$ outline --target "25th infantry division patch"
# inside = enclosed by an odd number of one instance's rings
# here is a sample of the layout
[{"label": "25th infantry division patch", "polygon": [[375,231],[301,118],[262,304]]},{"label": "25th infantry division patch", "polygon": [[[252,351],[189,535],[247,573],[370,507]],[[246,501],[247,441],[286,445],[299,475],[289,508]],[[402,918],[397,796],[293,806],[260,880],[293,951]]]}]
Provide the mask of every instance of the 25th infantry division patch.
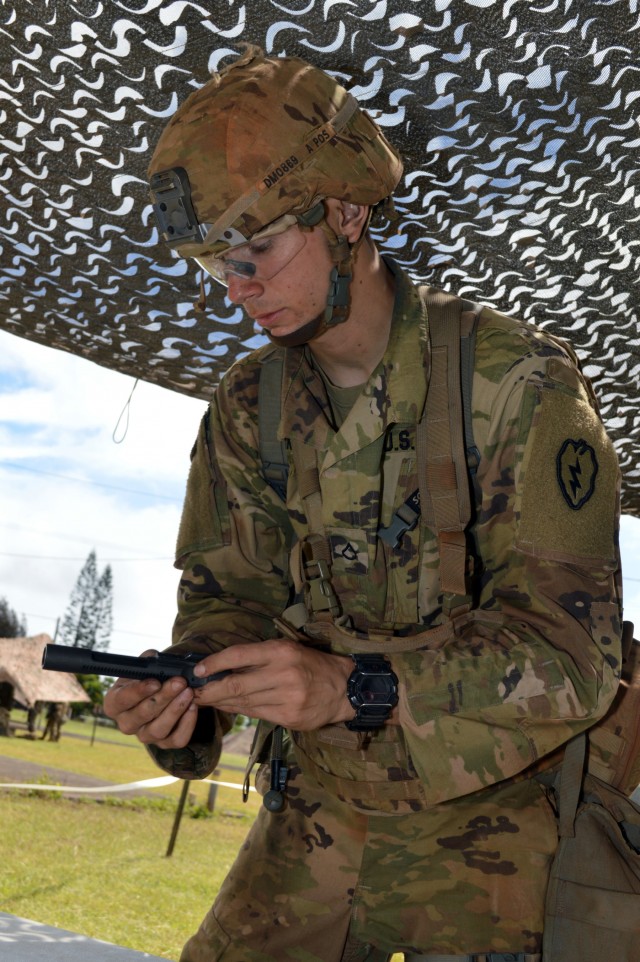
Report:
[{"label": "25th infantry division patch", "polygon": [[566,439],[559,450],[556,460],[558,482],[563,496],[570,508],[577,511],[589,500],[595,489],[595,482],[598,469],[598,463],[594,449],[582,439],[576,441],[572,439]]}]

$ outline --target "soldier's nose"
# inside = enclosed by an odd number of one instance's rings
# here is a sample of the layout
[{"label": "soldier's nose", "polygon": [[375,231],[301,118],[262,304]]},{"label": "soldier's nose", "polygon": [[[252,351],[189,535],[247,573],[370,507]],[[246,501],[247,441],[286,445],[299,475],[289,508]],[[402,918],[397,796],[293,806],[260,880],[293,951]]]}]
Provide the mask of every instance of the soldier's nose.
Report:
[{"label": "soldier's nose", "polygon": [[253,278],[242,277],[238,275],[230,273],[227,278],[228,284],[228,297],[233,303],[242,304],[246,299],[259,290],[261,285]]}]

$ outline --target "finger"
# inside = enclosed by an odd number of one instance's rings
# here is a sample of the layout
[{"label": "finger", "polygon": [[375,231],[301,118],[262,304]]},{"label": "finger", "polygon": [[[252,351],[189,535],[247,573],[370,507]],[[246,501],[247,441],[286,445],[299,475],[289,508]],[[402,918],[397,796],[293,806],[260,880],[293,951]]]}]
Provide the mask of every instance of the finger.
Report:
[{"label": "finger", "polygon": [[195,667],[193,672],[196,677],[205,677],[223,671],[238,671],[263,667],[268,661],[267,655],[263,648],[265,643],[257,644],[244,644],[232,645],[227,648],[203,658]]},{"label": "finger", "polygon": [[287,708],[288,694],[274,684],[270,684],[266,681],[262,672],[251,672],[244,674],[235,673],[222,681],[214,682],[194,690],[194,702],[200,707],[209,706],[230,714],[238,713],[271,721],[275,720],[277,715]]},{"label": "finger", "polygon": [[180,749],[186,747],[191,740],[197,720],[198,712],[196,705],[192,702],[188,707],[186,711],[181,717],[167,738],[155,743],[159,747],[165,749]]},{"label": "finger", "polygon": [[181,692],[185,689],[187,684],[184,678],[172,678],[163,685],[152,679],[146,682],[128,682],[122,678],[123,684],[118,688],[118,681],[114,686],[112,700],[108,704],[105,699],[106,711],[109,716],[114,719],[120,730],[126,735],[133,735],[141,725],[158,715]]},{"label": "finger", "polygon": [[[138,702],[134,702],[129,709],[123,709],[115,717],[116,722],[121,731],[126,734],[137,734],[139,728],[156,718],[180,695],[188,689],[185,679],[178,677],[171,679],[147,697]],[[192,699],[188,698],[187,703]]]},{"label": "finger", "polygon": [[149,743],[160,744],[172,733],[193,701],[193,691],[189,688],[185,688],[158,713],[135,729],[135,735],[145,744]]},{"label": "finger", "polygon": [[263,709],[271,710],[279,706],[287,707],[290,700],[307,699],[307,693],[303,684],[310,672],[304,669],[304,663],[310,658],[315,660],[318,656],[288,639],[272,639],[258,644],[235,645],[203,660],[198,667],[201,673],[208,674],[212,668],[216,671],[227,669],[231,673],[224,678],[211,682],[194,690],[195,701],[201,705],[210,705],[230,713],[237,712],[258,717],[267,717],[262,714]]},{"label": "finger", "polygon": [[142,681],[136,681],[120,678],[114,684],[107,693],[104,700],[104,710],[108,717],[114,718],[122,712],[128,710],[160,690],[161,684],[157,679],[149,679]]}]

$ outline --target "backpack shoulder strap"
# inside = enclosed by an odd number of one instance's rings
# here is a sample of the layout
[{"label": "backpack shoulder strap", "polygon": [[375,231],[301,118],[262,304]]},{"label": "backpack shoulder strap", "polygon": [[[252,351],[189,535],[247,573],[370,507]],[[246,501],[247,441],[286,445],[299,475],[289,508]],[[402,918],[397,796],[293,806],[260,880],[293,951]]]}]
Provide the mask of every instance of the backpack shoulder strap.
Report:
[{"label": "backpack shoulder strap", "polygon": [[461,325],[460,358],[462,400],[463,406],[464,433],[467,464],[470,472],[474,477],[480,461],[480,452],[474,440],[472,398],[473,381],[475,366],[475,357],[476,337],[478,322],[482,307],[477,303],[467,300],[462,300],[460,320]]},{"label": "backpack shoulder strap", "polygon": [[472,517],[469,471],[476,468],[480,457],[472,437],[472,411],[471,400],[475,347],[475,329],[479,308],[441,291],[422,291],[428,315],[431,354],[429,381],[424,412],[418,427],[417,448],[421,511],[423,521],[435,530],[438,542],[442,591],[459,597],[452,607],[459,608],[468,594],[466,529]]},{"label": "backpack shoulder strap", "polygon": [[288,460],[285,442],[277,437],[281,416],[281,400],[284,358],[281,351],[274,351],[261,363],[258,399],[258,417],[259,451],[265,478],[281,499],[286,501],[286,492],[288,473]]}]

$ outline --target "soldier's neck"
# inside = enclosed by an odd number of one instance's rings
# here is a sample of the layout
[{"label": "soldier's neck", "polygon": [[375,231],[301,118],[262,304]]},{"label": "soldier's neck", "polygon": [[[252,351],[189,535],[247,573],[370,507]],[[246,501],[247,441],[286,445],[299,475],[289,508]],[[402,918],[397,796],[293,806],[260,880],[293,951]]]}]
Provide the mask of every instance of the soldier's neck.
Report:
[{"label": "soldier's neck", "polygon": [[372,246],[360,248],[355,262],[350,292],[351,298],[351,309],[346,321],[327,331],[307,345],[317,362],[333,384],[339,387],[352,387],[364,383],[375,369],[385,353],[388,341],[393,311],[395,288],[394,277],[378,253],[377,249]]}]

